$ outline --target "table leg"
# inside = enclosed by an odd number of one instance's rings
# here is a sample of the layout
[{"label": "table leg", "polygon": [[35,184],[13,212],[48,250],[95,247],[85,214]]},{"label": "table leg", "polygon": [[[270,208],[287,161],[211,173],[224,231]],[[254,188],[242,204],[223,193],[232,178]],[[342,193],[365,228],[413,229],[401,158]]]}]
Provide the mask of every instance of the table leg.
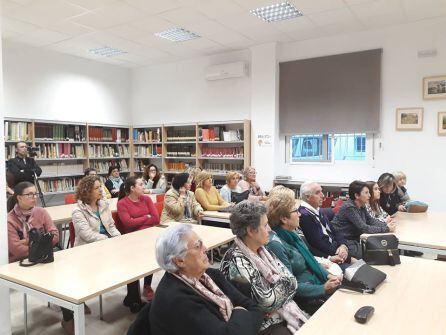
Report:
[{"label": "table leg", "polygon": [[102,295],[99,296],[99,300],[100,316],[100,320],[104,321],[103,320],[103,306],[102,301],[103,303],[102,296]]},{"label": "table leg", "polygon": [[28,335],[27,312],[27,295],[28,294],[24,293],[23,297],[23,301],[24,307],[23,305],[24,315],[24,334],[27,335]]},{"label": "table leg", "polygon": [[84,304],[82,303],[78,305],[74,305],[74,317],[75,331],[75,335],[85,335],[85,323],[84,308]]}]

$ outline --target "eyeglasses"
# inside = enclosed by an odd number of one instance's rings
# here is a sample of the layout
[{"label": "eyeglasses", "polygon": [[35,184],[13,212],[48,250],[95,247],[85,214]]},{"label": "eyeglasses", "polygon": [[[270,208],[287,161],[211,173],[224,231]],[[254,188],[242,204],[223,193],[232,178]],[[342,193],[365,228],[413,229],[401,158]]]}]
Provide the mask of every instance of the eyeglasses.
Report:
[{"label": "eyeglasses", "polygon": [[296,212],[297,214],[298,210],[299,209],[295,209],[289,212],[291,215],[291,213],[295,213]]},{"label": "eyeglasses", "polygon": [[156,172],[156,169],[149,169],[149,172]]},{"label": "eyeglasses", "polygon": [[28,199],[37,198],[38,196],[38,194],[36,193],[28,193],[26,194],[25,194],[20,195],[28,198]]}]

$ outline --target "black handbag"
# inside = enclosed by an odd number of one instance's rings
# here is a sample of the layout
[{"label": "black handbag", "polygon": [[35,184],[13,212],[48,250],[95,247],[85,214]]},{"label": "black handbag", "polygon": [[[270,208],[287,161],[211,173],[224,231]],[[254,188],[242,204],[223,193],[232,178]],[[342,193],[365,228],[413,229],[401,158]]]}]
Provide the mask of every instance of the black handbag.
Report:
[{"label": "black handbag", "polygon": [[54,255],[52,242],[53,238],[53,234],[49,233],[42,232],[33,227],[29,232],[29,252],[28,259],[29,263],[24,263],[22,259],[19,264],[22,266],[27,267],[35,265],[39,263],[49,263],[54,261]]},{"label": "black handbag", "polygon": [[240,192],[235,192],[231,191],[231,202],[236,203],[236,204],[244,200],[248,199],[250,192],[251,191],[247,190],[246,191],[239,193]]},{"label": "black handbag", "polygon": [[360,260],[353,264],[345,270],[345,274],[340,288],[343,288],[364,293],[374,293],[376,289],[386,278],[386,274],[378,269],[374,268],[367,264],[362,260]]},{"label": "black handbag", "polygon": [[361,239],[362,256],[365,262],[372,265],[389,265],[393,266],[401,263],[399,253],[398,247],[399,241],[395,235],[391,234],[378,234],[374,235],[369,235]]}]

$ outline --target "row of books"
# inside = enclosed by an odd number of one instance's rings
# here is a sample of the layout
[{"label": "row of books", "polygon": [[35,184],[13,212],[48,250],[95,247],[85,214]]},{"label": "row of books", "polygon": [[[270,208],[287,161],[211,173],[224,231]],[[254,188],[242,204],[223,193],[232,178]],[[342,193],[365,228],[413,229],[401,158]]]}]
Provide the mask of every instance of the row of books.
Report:
[{"label": "row of books", "polygon": [[32,124],[28,122],[23,122],[5,121],[4,124],[4,130],[5,140],[8,141],[30,141],[31,139],[32,128]]},{"label": "row of books", "polygon": [[196,153],[186,149],[184,149],[177,151],[173,150],[169,150],[166,152],[166,156],[169,157],[180,157],[178,158],[185,157],[196,157]]},{"label": "row of books", "polygon": [[81,144],[59,143],[57,144],[37,144],[36,146],[40,149],[38,153],[37,158],[84,158],[85,156],[84,150],[84,146],[85,145]]},{"label": "row of books", "polygon": [[16,156],[16,151],[15,153],[16,148],[15,144],[11,144],[13,145],[6,145],[5,148],[5,154],[6,160],[10,160],[8,159],[13,158]]},{"label": "row of books", "polygon": [[242,171],[243,169],[243,164],[241,163],[206,163],[203,165],[203,169],[210,172],[217,173],[225,173],[228,171]]},{"label": "row of books", "polygon": [[243,141],[243,129],[231,130],[226,131],[226,128],[223,126],[216,126],[214,127],[205,127],[199,128],[199,141]]},{"label": "row of books", "polygon": [[84,170],[84,168],[83,164],[79,163],[73,164],[61,163],[57,163],[55,164],[43,165],[39,166],[42,168],[42,174],[40,178],[49,177],[54,177],[68,175],[77,174],[82,175]]},{"label": "row of books", "polygon": [[88,151],[89,153],[89,157],[92,158],[97,158],[118,157],[124,157],[129,156],[129,146],[125,145],[89,145]]},{"label": "row of books", "polygon": [[127,160],[122,159],[123,160],[98,161],[94,161],[90,163],[90,166],[98,171],[98,173],[108,173],[109,167],[112,166],[118,166],[120,170],[124,172],[128,171],[128,165],[126,161]]},{"label": "row of books", "polygon": [[68,141],[85,141],[85,126],[77,125],[67,125],[47,124],[43,124],[35,123],[35,140],[37,141],[41,140]]},{"label": "row of books", "polygon": [[156,130],[143,130],[133,129],[133,140],[136,142],[143,142],[147,143],[154,142],[160,142],[162,141],[161,136],[161,130],[160,128],[156,128]]},{"label": "row of books", "polygon": [[162,155],[162,146],[160,145],[151,145],[149,146],[135,146],[134,149],[134,157],[153,157],[153,156],[157,157],[161,157]]},{"label": "row of books", "polygon": [[77,185],[81,177],[72,177],[68,178],[64,178],[51,180],[39,180],[39,183],[43,193],[54,192],[74,192]]},{"label": "row of books", "polygon": [[195,141],[196,137],[196,134],[194,129],[168,129],[167,132],[167,141]]},{"label": "row of books", "polygon": [[233,147],[229,148],[223,147],[205,147],[207,148],[202,148],[202,156],[204,157],[217,158],[243,158],[244,156],[244,148],[242,147]]},{"label": "row of books", "polygon": [[89,141],[99,141],[122,142],[127,142],[129,139],[129,133],[128,129],[122,128],[95,127],[89,127]]},{"label": "row of books", "polygon": [[169,171],[175,171],[182,172],[186,170],[187,168],[191,167],[190,164],[183,162],[167,162],[166,164],[168,172]]}]

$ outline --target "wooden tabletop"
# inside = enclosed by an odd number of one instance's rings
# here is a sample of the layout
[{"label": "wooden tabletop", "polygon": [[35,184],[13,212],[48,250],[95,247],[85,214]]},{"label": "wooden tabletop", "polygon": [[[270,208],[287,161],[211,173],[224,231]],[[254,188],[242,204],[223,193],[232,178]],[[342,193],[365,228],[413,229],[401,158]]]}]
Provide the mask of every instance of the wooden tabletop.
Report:
[{"label": "wooden tabletop", "polygon": [[[417,334],[441,335],[446,334],[446,303],[444,286],[446,282],[446,263],[432,260],[409,257],[402,257],[401,264],[394,267],[388,266],[382,266],[376,267],[387,274],[387,279],[378,288],[374,294],[363,294],[342,290],[335,293],[310,319],[295,335],[303,335],[326,334],[341,335]],[[355,321],[354,314],[359,308],[370,304],[376,310],[367,324],[360,324]]]},{"label": "wooden tabletop", "polygon": [[206,217],[213,218],[229,220],[231,213],[227,212],[209,211],[205,211],[203,212],[204,216],[204,219],[206,219]]},{"label": "wooden tabletop", "polygon": [[[40,264],[27,268],[19,266],[18,262],[5,265],[0,267],[0,277],[74,303],[78,304],[106,292],[160,270],[155,258],[155,240],[166,228],[153,227],[147,229],[117,237],[61,251],[54,254],[55,261],[48,264]],[[196,225],[192,226],[208,248],[212,248],[227,243],[233,239],[233,235],[229,229]]]}]

